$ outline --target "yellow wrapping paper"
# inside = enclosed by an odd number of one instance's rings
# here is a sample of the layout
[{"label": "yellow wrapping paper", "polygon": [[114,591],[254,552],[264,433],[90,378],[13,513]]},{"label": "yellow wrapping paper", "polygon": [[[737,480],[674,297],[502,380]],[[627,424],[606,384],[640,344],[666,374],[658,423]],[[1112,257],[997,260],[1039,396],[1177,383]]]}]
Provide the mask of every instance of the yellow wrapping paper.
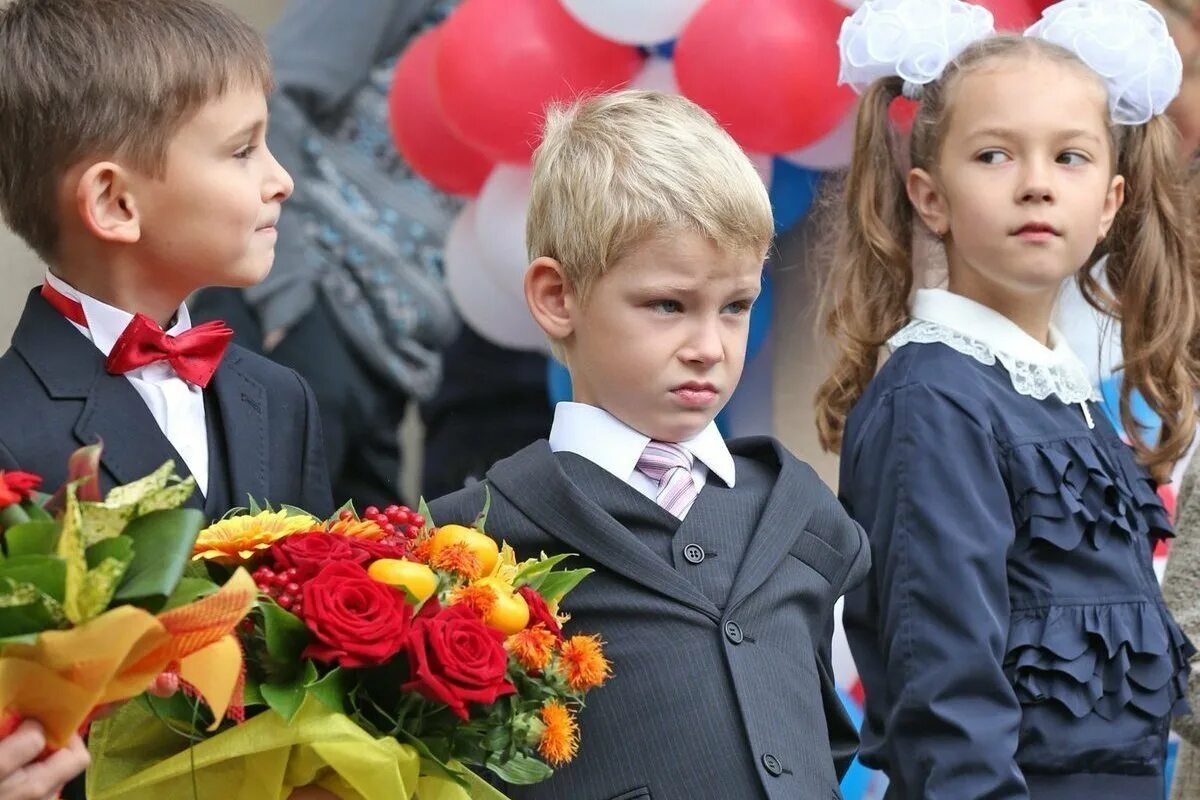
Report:
[{"label": "yellow wrapping paper", "polygon": [[103,613],[75,628],[42,633],[33,644],[11,644],[0,647],[0,710],[36,719],[45,727],[49,744],[61,748],[97,706],[128,700],[142,693],[157,675],[168,668],[178,670],[181,679],[194,686],[219,721],[240,687],[243,655],[231,633],[253,604],[257,589],[247,572],[239,570],[217,593],[157,616],[132,606],[122,606]]},{"label": "yellow wrapping paper", "polygon": [[290,724],[270,710],[189,749],[186,742],[141,704],[130,704],[112,718],[94,726],[89,743],[94,763],[87,776],[87,796],[96,800],[286,800],[295,788],[312,785],[321,786],[344,800],[507,800],[504,796],[464,769],[463,774],[472,785],[468,791],[446,778],[420,775],[420,760],[415,750],[390,738],[375,739],[346,716],[335,712],[308,696]]}]

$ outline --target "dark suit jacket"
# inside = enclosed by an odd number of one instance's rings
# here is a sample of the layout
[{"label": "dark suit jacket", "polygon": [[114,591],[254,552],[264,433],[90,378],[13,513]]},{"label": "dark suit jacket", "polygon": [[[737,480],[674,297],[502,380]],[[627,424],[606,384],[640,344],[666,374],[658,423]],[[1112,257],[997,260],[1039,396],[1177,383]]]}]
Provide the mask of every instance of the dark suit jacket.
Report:
[{"label": "dark suit jacket", "polygon": [[[106,372],[102,353],[46,302],[36,290],[31,293],[14,335],[11,348],[0,358],[0,469],[18,468],[42,475],[45,489],[53,491],[65,480],[68,457],[79,447],[103,440],[101,490],[142,477],[172,458],[181,478],[191,473],[158,426],[145,403],[125,377]],[[232,344],[204,394],[210,411],[209,426],[219,425],[209,440],[223,445],[223,451],[209,457],[223,468],[210,475],[210,497],[226,497],[235,505],[245,505],[249,495],[261,502],[297,505],[321,517],[333,512],[317,409],[311,390],[296,373]],[[188,504],[216,516],[226,508],[207,508],[198,491]]]},{"label": "dark suit jacket", "polygon": [[[511,543],[520,559],[540,553],[578,553],[568,564],[596,569],[562,604],[575,631],[600,633],[615,672],[611,682],[590,694],[581,718],[580,755],[546,782],[530,787],[502,786],[512,798],[591,800],[823,800],[840,797],[838,781],[854,754],[858,738],[836,695],[829,654],[835,599],[864,578],[870,563],[864,535],[810,468],[795,459],[773,440],[761,437],[730,442],[733,455],[760,460],[776,477],[723,609],[595,503],[588,493],[597,487],[573,483],[543,439],[495,465],[486,475],[492,498],[488,532]],[[484,503],[484,483],[434,501],[430,511],[436,523],[471,522]]]}]

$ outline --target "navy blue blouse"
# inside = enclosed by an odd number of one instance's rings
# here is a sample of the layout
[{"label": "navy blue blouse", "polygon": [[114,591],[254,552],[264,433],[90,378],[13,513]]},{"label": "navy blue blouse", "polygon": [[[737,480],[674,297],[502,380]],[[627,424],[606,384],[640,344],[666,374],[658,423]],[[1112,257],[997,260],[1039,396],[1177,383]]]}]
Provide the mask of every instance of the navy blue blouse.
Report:
[{"label": "navy blue blouse", "polygon": [[1016,392],[1003,364],[988,365],[939,342],[900,346],[877,375],[847,420],[839,482],[844,505],[869,534],[874,567],[868,580],[845,598],[846,632],[867,694],[861,760],[890,776],[889,798],[956,800],[1008,798],[1161,799],[1169,716],[1182,702],[1192,648],[1164,606],[1151,562],[1154,542],[1171,535],[1168,519],[1150,480],[1097,405],[1066,404],[1053,395],[1042,401]]}]

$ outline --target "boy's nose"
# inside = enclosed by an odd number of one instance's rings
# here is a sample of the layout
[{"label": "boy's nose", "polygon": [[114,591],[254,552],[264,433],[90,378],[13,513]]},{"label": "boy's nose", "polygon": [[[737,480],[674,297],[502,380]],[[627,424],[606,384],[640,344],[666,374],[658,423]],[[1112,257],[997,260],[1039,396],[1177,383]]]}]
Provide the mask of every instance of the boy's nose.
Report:
[{"label": "boy's nose", "polygon": [[686,361],[699,364],[710,365],[721,362],[724,357],[724,349],[718,324],[714,323],[704,323],[697,328],[687,346],[681,353]]},{"label": "boy's nose", "polygon": [[277,161],[273,155],[268,153],[270,161],[267,179],[264,184],[263,195],[265,201],[283,202],[294,192],[294,181],[285,168]]}]

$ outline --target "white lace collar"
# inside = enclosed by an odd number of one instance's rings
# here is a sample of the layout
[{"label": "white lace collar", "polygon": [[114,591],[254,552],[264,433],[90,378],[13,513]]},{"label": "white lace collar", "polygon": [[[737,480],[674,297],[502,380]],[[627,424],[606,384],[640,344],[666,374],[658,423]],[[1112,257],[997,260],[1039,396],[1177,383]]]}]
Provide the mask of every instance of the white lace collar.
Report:
[{"label": "white lace collar", "polygon": [[993,365],[998,359],[1009,374],[1013,387],[1018,393],[1041,400],[1053,395],[1065,403],[1071,404],[1100,399],[1089,378],[1085,366],[1070,349],[1064,336],[1052,325],[1050,329],[1051,349],[1040,343],[1003,315],[968,298],[940,289],[917,290],[912,309],[912,320],[888,340],[892,351],[906,344],[939,342],[984,364]]}]

